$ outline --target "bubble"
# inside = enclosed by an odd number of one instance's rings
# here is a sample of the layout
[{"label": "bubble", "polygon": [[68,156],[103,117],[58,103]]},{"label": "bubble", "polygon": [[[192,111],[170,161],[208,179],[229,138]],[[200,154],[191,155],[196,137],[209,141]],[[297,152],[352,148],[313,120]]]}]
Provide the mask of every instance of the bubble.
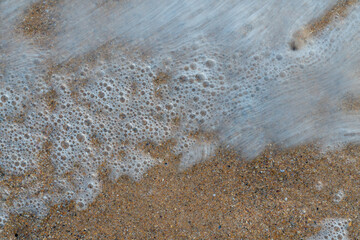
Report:
[{"label": "bubble", "polygon": [[215,65],[216,64],[215,60],[211,59],[208,59],[205,63],[206,67],[211,68],[213,68]]},{"label": "bubble", "polygon": [[85,139],[84,135],[82,134],[77,134],[77,136],[76,137],[79,142],[83,142]]},{"label": "bubble", "polygon": [[191,62],[190,67],[192,70],[196,70],[197,68],[197,64],[196,63],[192,63]]},{"label": "bubble", "polygon": [[201,73],[199,73],[195,75],[196,80],[200,82],[205,80],[206,78],[205,74]]},{"label": "bubble", "polygon": [[104,98],[105,97],[105,93],[101,91],[98,93],[98,95],[100,98]]},{"label": "bubble", "polygon": [[69,147],[69,143],[65,141],[62,141],[61,143],[61,147],[64,149],[68,149]]},{"label": "bubble", "polygon": [[2,98],[0,98],[2,102],[7,102],[8,101],[8,97],[4,95],[2,96],[0,97]]}]

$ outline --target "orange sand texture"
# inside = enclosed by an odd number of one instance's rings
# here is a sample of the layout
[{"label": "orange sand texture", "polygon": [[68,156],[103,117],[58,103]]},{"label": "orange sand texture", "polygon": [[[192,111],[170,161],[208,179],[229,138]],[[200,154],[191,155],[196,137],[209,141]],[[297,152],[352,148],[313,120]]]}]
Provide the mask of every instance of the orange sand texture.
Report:
[{"label": "orange sand texture", "polygon": [[[360,146],[349,146],[343,150],[321,155],[316,147],[311,145],[283,150],[272,146],[252,162],[243,162],[237,154],[230,150],[220,149],[212,159],[181,172],[177,170],[178,158],[168,153],[166,146],[152,146],[148,151],[161,152],[166,161],[148,171],[141,181],[135,182],[126,177],[122,177],[115,183],[107,178],[107,169],[100,169],[103,183],[103,191],[88,209],[80,212],[76,211],[72,203],[53,207],[49,215],[44,219],[39,219],[29,214],[13,216],[1,234],[3,239],[185,239],[303,239],[314,234],[318,230],[320,221],[327,218],[351,218],[348,229],[351,239],[360,239],[360,224],[359,220],[360,204]],[[346,196],[338,203],[336,195],[341,189]]]}]

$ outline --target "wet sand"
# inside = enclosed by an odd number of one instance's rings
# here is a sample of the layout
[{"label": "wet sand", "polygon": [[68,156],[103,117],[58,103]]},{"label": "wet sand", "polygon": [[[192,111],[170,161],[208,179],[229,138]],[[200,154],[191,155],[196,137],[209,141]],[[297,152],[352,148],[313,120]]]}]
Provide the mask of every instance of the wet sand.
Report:
[{"label": "wet sand", "polygon": [[[22,214],[18,216],[12,216],[1,235],[2,239],[304,239],[315,234],[320,228],[320,222],[327,218],[346,218],[351,219],[348,230],[350,239],[359,239],[360,186],[360,146],[349,146],[341,151],[334,151],[326,154],[320,153],[316,146],[308,145],[290,149],[282,150],[274,146],[270,147],[260,156],[253,161],[242,161],[239,155],[231,150],[219,149],[213,158],[181,172],[177,169],[178,157],[166,151],[166,146],[152,146],[149,151],[161,152],[165,159],[164,163],[149,170],[141,181],[135,182],[126,177],[122,177],[115,183],[108,179],[107,169],[100,169],[103,187],[102,192],[86,211],[76,211],[73,203],[55,206],[51,210],[49,215],[44,219],[39,219],[29,214]],[[337,195],[341,190],[345,196],[341,199]]]}]

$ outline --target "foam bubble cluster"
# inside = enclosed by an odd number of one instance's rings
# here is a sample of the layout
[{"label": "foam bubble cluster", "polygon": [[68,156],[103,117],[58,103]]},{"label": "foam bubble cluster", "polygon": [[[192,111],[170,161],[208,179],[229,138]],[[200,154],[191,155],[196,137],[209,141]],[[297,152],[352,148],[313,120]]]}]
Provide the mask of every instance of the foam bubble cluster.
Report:
[{"label": "foam bubble cluster", "polygon": [[347,219],[327,219],[322,222],[322,229],[315,235],[307,239],[310,240],[317,240],[336,239],[340,239],[345,240],[349,239],[348,236],[347,229],[351,221]]}]

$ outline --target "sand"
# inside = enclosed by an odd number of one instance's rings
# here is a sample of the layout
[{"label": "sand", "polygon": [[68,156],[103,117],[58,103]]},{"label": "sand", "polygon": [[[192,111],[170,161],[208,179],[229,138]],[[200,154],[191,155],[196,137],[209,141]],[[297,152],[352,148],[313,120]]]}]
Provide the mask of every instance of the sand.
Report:
[{"label": "sand", "polygon": [[[5,239],[305,239],[320,230],[320,221],[329,218],[340,218],[351,219],[348,230],[350,239],[360,239],[360,224],[359,220],[360,204],[360,146],[348,146],[345,150],[321,153],[315,145],[308,145],[290,149],[282,150],[272,145],[260,156],[252,161],[245,161],[236,153],[228,149],[220,148],[212,159],[199,164],[182,172],[178,171],[178,158],[169,152],[163,151],[166,161],[148,171],[141,181],[135,182],[126,177],[122,177],[116,183],[108,179],[107,169],[100,169],[102,178],[103,191],[86,211],[76,211],[73,203],[54,206],[46,218],[39,219],[29,214],[22,214],[18,216],[13,216],[0,236]],[[337,195],[340,191],[345,195],[340,200]]]}]

